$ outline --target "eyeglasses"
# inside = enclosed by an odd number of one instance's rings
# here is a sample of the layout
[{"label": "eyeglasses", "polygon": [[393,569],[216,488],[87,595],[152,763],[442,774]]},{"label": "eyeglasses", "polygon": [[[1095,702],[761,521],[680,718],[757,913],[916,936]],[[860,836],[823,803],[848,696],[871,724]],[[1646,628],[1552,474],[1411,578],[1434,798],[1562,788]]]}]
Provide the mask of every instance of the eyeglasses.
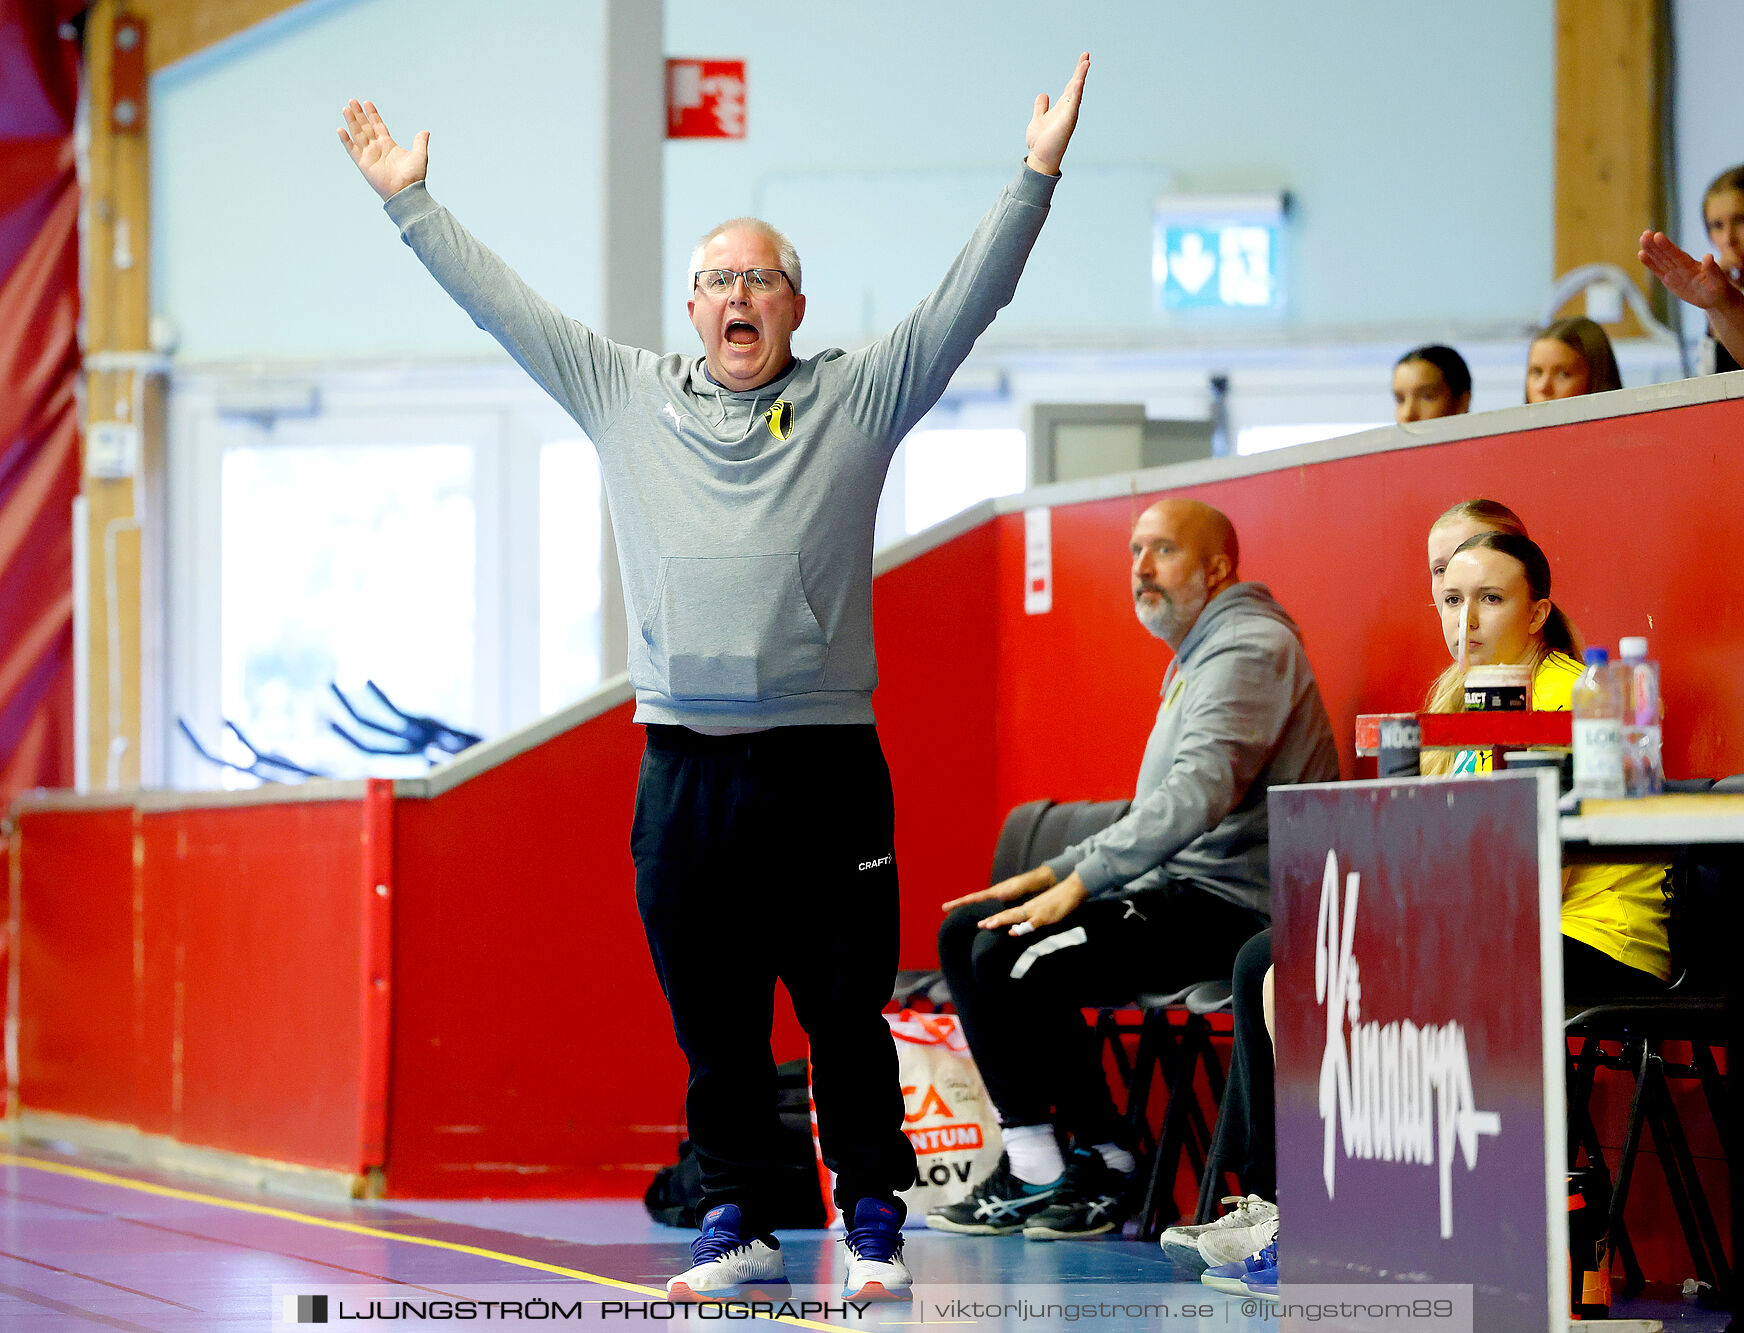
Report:
[{"label": "eyeglasses", "polygon": [[731,291],[738,279],[743,278],[748,292],[757,295],[769,295],[779,290],[781,280],[786,279],[791,283],[784,270],[777,268],[756,268],[740,272],[724,269],[709,269],[696,272],[693,279],[696,287],[704,296],[723,297]]}]

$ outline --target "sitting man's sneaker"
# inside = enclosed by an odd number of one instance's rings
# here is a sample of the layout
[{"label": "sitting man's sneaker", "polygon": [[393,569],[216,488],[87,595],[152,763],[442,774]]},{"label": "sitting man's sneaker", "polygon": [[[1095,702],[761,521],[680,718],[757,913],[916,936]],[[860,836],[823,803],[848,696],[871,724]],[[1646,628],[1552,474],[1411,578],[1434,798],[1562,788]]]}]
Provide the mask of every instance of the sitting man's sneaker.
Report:
[{"label": "sitting man's sneaker", "polygon": [[1040,1185],[1023,1182],[1011,1173],[1008,1156],[1002,1154],[994,1170],[974,1188],[966,1199],[930,1212],[926,1220],[929,1228],[955,1233],[989,1235],[1007,1234],[1021,1230],[1027,1220],[1052,1203],[1061,1183],[1060,1179]]},{"label": "sitting man's sneaker", "polygon": [[1099,1151],[1076,1147],[1067,1160],[1061,1181],[1052,1201],[1022,1225],[1025,1239],[1046,1240],[1086,1238],[1117,1230],[1128,1214],[1132,1180],[1107,1166]]},{"label": "sitting man's sneaker", "polygon": [[855,1206],[852,1224],[843,1240],[848,1252],[848,1266],[843,1295],[849,1301],[906,1300],[912,1296],[912,1278],[903,1260],[901,1229],[903,1215],[892,1203],[876,1198],[862,1198]]},{"label": "sitting man's sneaker", "polygon": [[741,1299],[784,1298],[790,1291],[778,1242],[772,1235],[745,1239],[741,1234],[741,1214],[737,1205],[723,1204],[709,1210],[702,1219],[700,1235],[691,1243],[692,1267],[667,1282],[668,1301],[685,1302]]},{"label": "sitting man's sneaker", "polygon": [[1248,1255],[1259,1252],[1276,1237],[1278,1226],[1278,1217],[1275,1207],[1268,1217],[1263,1217],[1248,1226],[1237,1226],[1222,1230],[1209,1231],[1200,1236],[1198,1246],[1204,1265],[1212,1267],[1233,1263]]},{"label": "sitting man's sneaker", "polygon": [[1275,1235],[1264,1249],[1237,1262],[1209,1267],[1200,1277],[1202,1284],[1236,1295],[1252,1294],[1247,1286],[1248,1280],[1268,1280],[1275,1289],[1277,1278],[1277,1243]]},{"label": "sitting man's sneaker", "polygon": [[[1227,1195],[1221,1202],[1236,1205],[1233,1209],[1211,1222],[1197,1225],[1173,1226],[1164,1231],[1159,1242],[1165,1254],[1178,1265],[1196,1273],[1201,1272],[1209,1265],[1199,1245],[1200,1237],[1215,1231],[1232,1231],[1237,1228],[1249,1231],[1260,1223],[1275,1221],[1278,1211],[1276,1205],[1255,1194],[1244,1197]],[[1242,1257],[1258,1248],[1257,1244],[1244,1243],[1237,1257]]]}]

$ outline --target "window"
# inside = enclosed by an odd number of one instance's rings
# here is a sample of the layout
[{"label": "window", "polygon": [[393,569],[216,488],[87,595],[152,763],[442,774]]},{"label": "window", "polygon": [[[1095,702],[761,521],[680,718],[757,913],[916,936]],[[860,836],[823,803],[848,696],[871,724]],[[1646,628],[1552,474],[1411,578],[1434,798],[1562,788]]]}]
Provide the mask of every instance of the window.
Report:
[{"label": "window", "polygon": [[[366,700],[365,680],[373,680],[400,708],[468,729],[478,726],[475,671],[477,526],[472,449],[453,444],[282,446],[268,444],[228,450],[222,464],[221,665],[222,711],[257,747],[334,777],[412,775],[426,770],[422,757],[366,756],[332,729],[335,721],[367,744],[390,746],[393,739],[355,723],[329,689],[334,682],[353,700]],[[244,747],[225,736],[226,757],[246,763]],[[393,716],[378,705],[359,710],[390,723]]]},{"label": "window", "polygon": [[601,498],[597,455],[585,439],[548,442],[541,448],[539,470],[539,706],[542,713],[555,712],[595,688],[602,678],[601,647]]},{"label": "window", "polygon": [[240,764],[250,757],[221,725],[233,720],[256,747],[332,777],[422,775],[424,756],[367,756],[332,730],[336,722],[364,742],[391,747],[393,737],[357,724],[330,690],[335,681],[363,714],[390,724],[394,717],[363,689],[372,679],[398,707],[491,739],[587,695],[602,679],[602,500],[596,455],[576,427],[512,366],[324,372],[300,398],[318,411],[260,413],[252,374],[208,371],[178,375],[171,396],[171,476],[167,494],[168,590],[162,780],[183,788],[249,785],[253,779],[202,760],[175,727],[183,718],[206,748]]},{"label": "window", "polygon": [[912,535],[986,499],[1021,492],[1027,481],[1027,443],[1022,429],[922,429],[909,434],[904,444],[903,492],[905,531]]}]

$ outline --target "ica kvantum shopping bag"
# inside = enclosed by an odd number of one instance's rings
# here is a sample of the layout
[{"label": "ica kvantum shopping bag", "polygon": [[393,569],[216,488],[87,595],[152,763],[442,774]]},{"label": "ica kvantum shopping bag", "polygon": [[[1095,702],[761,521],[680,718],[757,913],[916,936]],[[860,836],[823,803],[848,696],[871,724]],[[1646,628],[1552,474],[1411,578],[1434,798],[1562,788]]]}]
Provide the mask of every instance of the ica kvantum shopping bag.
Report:
[{"label": "ica kvantum shopping bag", "polygon": [[[970,1054],[957,1015],[904,1011],[886,1015],[896,1044],[904,1103],[904,1128],[916,1151],[919,1183],[900,1195],[908,1209],[908,1225],[921,1226],[928,1211],[965,1199],[972,1185],[994,1169],[1002,1150],[996,1112]],[[833,1182],[819,1152],[818,1165],[826,1207],[832,1225],[838,1221],[833,1200]],[[812,1106],[813,1137],[816,1148],[816,1105]]]}]

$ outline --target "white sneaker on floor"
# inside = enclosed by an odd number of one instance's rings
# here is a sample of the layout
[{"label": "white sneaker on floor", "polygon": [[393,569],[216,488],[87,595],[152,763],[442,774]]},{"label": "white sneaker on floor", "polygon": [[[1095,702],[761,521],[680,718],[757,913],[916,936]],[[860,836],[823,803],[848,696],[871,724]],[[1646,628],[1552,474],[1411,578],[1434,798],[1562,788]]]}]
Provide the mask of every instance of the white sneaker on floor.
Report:
[{"label": "white sneaker on floor", "polygon": [[1261,1251],[1275,1239],[1278,1233],[1278,1219],[1275,1208],[1271,1216],[1250,1226],[1236,1226],[1223,1230],[1207,1232],[1199,1238],[1199,1251],[1208,1269],[1236,1262]]},{"label": "white sneaker on floor", "polygon": [[849,1301],[908,1300],[912,1294],[912,1278],[902,1256],[901,1218],[896,1209],[881,1199],[860,1199],[855,1208],[853,1223],[843,1241],[848,1253],[848,1267],[843,1289],[844,1299]]},{"label": "white sneaker on floor", "polygon": [[[1208,1224],[1169,1227],[1160,1238],[1161,1248],[1175,1263],[1196,1272],[1201,1271],[1209,1265],[1199,1246],[1200,1237],[1214,1232],[1253,1227],[1261,1222],[1277,1219],[1277,1205],[1251,1193],[1244,1198],[1240,1196],[1227,1196],[1220,1201],[1226,1205],[1235,1204],[1233,1209]],[[1243,1251],[1243,1255],[1251,1253],[1252,1249]]]},{"label": "white sneaker on floor", "polygon": [[667,1282],[667,1300],[681,1302],[751,1298],[763,1295],[785,1295],[788,1289],[783,1258],[774,1237],[744,1239],[739,1234],[740,1215],[737,1206],[728,1204],[711,1209],[703,1218],[701,1234],[691,1243],[693,1266]]}]

